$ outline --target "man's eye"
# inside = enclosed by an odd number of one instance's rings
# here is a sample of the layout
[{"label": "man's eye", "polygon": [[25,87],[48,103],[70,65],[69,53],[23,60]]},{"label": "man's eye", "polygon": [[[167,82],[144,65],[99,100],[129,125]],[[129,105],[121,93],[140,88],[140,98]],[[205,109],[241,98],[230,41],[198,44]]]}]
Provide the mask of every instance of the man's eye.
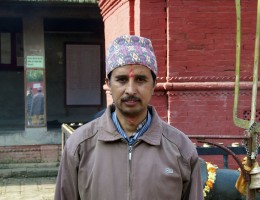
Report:
[{"label": "man's eye", "polygon": [[144,78],[137,78],[137,81],[140,82],[145,82],[147,80]]},{"label": "man's eye", "polygon": [[126,82],[128,80],[125,78],[119,78],[117,79],[116,80],[116,81],[121,82]]}]

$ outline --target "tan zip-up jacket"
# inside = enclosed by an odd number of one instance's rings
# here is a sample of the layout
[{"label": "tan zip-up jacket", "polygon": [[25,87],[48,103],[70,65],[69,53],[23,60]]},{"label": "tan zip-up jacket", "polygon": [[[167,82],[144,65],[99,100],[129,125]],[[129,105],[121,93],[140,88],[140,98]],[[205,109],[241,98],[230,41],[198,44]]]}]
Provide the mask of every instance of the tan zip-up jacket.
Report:
[{"label": "tan zip-up jacket", "polygon": [[129,147],[116,130],[111,118],[111,111],[113,107],[111,105],[101,117],[77,129],[67,141],[64,150],[57,180],[55,195],[55,200],[162,200],[203,200],[202,184],[200,174],[200,166],[196,149],[193,144],[185,134],[161,120],[154,108],[150,107],[153,116],[151,126],[133,147]]}]

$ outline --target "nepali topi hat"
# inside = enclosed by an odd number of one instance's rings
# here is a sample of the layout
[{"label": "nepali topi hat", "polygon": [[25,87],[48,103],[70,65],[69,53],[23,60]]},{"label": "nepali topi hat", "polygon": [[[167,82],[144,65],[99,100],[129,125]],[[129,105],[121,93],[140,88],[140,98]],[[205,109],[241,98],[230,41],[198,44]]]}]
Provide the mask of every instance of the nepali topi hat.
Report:
[{"label": "nepali topi hat", "polygon": [[155,56],[151,41],[148,39],[143,37],[132,35],[124,35],[115,39],[110,45],[107,51],[106,62],[106,75],[107,75],[113,70],[118,67],[126,65],[136,64],[137,65],[142,65],[148,67],[156,76],[158,71],[157,66],[156,56]]}]

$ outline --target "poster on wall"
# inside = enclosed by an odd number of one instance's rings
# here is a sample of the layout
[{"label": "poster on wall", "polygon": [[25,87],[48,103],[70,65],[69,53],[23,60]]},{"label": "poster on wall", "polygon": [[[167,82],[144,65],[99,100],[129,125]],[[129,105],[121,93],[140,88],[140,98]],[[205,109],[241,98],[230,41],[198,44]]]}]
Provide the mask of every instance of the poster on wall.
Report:
[{"label": "poster on wall", "polygon": [[80,44],[67,44],[66,47],[66,105],[69,106],[94,105],[101,105],[101,52],[100,45],[90,44],[92,45]]},{"label": "poster on wall", "polygon": [[41,127],[46,125],[45,108],[45,97],[44,82],[43,78],[44,74],[44,70],[26,70],[26,119],[26,123],[27,127]]}]

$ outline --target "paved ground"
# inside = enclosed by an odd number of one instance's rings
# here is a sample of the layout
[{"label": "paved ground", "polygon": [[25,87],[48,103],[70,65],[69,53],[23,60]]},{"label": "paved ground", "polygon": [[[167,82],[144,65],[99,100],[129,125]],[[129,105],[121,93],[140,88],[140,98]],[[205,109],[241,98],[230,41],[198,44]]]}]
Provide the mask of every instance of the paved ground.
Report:
[{"label": "paved ground", "polygon": [[0,199],[3,200],[53,200],[55,187],[55,182],[56,178],[54,177],[38,177],[36,178],[0,178]]}]

